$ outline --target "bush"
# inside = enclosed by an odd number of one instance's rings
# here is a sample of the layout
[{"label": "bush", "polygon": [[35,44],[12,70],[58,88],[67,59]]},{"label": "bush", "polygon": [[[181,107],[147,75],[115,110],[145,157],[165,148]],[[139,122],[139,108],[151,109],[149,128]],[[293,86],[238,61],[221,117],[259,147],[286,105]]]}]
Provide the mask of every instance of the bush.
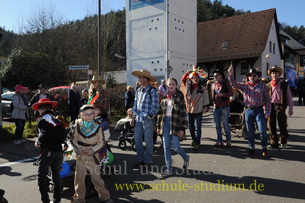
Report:
[{"label": "bush", "polygon": [[[14,136],[15,130],[16,129],[15,124],[10,124],[2,127],[2,129],[0,129],[0,142],[11,141],[9,140],[14,140]],[[36,130],[36,123],[30,122],[26,122],[26,123],[23,135],[24,138],[32,138],[36,136],[37,135]]]}]

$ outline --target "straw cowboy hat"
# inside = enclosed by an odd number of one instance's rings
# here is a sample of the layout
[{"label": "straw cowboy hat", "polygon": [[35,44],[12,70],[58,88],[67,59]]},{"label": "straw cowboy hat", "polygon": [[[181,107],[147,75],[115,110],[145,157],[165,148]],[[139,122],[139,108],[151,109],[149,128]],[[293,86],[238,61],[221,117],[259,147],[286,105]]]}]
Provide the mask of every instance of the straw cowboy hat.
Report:
[{"label": "straw cowboy hat", "polygon": [[48,104],[52,105],[52,108],[55,108],[57,106],[58,102],[54,101],[52,101],[49,99],[40,99],[38,102],[33,104],[32,107],[33,110],[38,111],[39,106],[44,104]]},{"label": "straw cowboy hat", "polygon": [[98,81],[99,82],[103,84],[105,84],[105,81],[98,75],[93,75],[93,76],[90,82]]},{"label": "straw cowboy hat", "polygon": [[279,76],[282,75],[282,69],[279,67],[276,66],[272,67],[272,68],[268,70],[268,75],[271,76],[271,73],[276,71],[279,72]]},{"label": "straw cowboy hat", "polygon": [[157,81],[155,77],[151,75],[149,71],[142,69],[143,70],[134,71],[133,70],[132,75],[137,76],[135,77],[143,76],[147,78],[152,82],[156,82]]}]

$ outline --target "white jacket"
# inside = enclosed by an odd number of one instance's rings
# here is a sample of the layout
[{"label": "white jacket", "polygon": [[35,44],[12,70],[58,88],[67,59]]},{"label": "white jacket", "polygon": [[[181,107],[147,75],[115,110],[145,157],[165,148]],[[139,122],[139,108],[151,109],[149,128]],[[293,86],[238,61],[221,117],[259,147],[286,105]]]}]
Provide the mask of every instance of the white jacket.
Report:
[{"label": "white jacket", "polygon": [[28,106],[24,104],[24,102],[19,93],[15,93],[15,95],[13,97],[13,104],[14,108],[12,114],[12,118],[15,119],[21,119],[25,120],[26,118],[26,114],[28,117]]}]

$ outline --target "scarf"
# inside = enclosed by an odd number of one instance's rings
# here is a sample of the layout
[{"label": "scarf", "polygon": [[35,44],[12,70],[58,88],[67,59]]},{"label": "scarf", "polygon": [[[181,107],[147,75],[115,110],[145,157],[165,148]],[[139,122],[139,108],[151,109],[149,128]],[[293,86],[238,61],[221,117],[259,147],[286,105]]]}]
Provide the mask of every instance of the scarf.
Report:
[{"label": "scarf", "polygon": [[93,120],[89,122],[88,121],[84,121],[81,123],[80,124],[80,131],[87,137],[94,133],[99,126],[98,126],[94,120]]},{"label": "scarf", "polygon": [[275,80],[273,79],[271,82],[272,87],[276,87],[279,82],[280,82],[280,78],[279,78]]},{"label": "scarf", "polygon": [[167,99],[168,97],[169,101],[176,92],[176,90],[172,91],[172,92],[168,90]]},{"label": "scarf", "polygon": [[246,84],[252,87],[256,86],[258,83],[251,83],[249,82]]}]

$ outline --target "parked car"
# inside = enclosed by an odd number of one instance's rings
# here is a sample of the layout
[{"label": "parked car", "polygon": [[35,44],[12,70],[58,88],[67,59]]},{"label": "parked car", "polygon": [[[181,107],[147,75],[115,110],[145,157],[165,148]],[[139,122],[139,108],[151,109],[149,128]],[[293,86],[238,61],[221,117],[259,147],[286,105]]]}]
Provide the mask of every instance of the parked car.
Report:
[{"label": "parked car", "polygon": [[10,117],[12,116],[11,107],[10,108],[12,101],[13,103],[13,97],[15,93],[16,92],[6,92],[1,95],[1,103],[2,111],[2,115],[3,119],[5,117]]}]

